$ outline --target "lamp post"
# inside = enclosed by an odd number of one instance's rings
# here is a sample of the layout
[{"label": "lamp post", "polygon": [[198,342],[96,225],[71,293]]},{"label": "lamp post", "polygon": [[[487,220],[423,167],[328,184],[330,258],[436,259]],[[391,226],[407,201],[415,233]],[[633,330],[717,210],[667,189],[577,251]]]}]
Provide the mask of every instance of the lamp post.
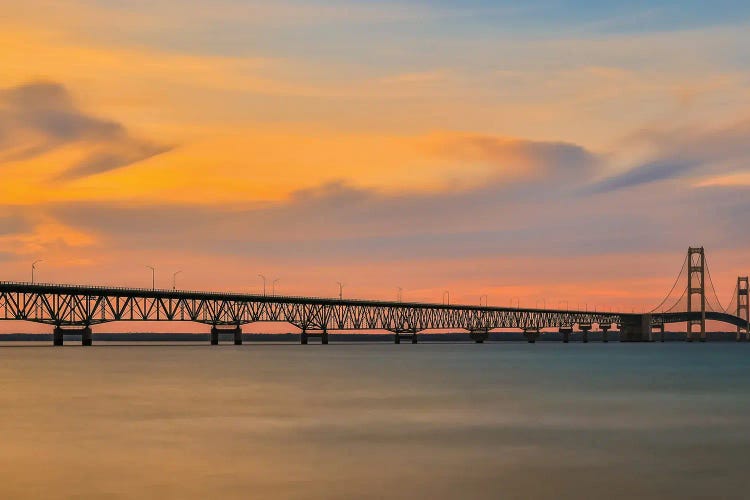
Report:
[{"label": "lamp post", "polygon": [[264,275],[260,274],[257,275],[262,278],[263,282],[263,296],[266,296],[266,278]]},{"label": "lamp post", "polygon": [[339,299],[342,300],[343,296],[343,290],[344,284],[341,282],[337,282],[337,283],[339,287]]},{"label": "lamp post", "polygon": [[40,259],[35,261],[34,261],[31,266],[31,282],[33,285],[35,277],[36,264],[37,264],[44,261]]},{"label": "lamp post", "polygon": [[403,288],[401,287],[397,287],[397,300],[398,302],[402,302],[402,294]]},{"label": "lamp post", "polygon": [[153,266],[147,266],[149,265],[145,266],[145,267],[151,270],[152,274],[152,290],[156,289],[155,288],[155,267]]},{"label": "lamp post", "polygon": [[516,308],[520,308],[520,298],[518,297],[512,297],[510,301],[510,307],[513,308],[513,302],[515,298],[515,300],[517,305]]},{"label": "lamp post", "polygon": [[181,273],[182,273],[182,270],[179,270],[173,273],[173,290],[176,290],[176,276]]},{"label": "lamp post", "polygon": [[484,306],[487,307],[488,303],[488,297],[485,293],[485,295],[480,296],[480,306],[482,306],[482,299],[484,299]]},{"label": "lamp post", "polygon": [[277,278],[272,281],[272,295],[276,296],[275,295],[275,287],[276,283],[280,281],[280,278]]},{"label": "lamp post", "polygon": [[[448,305],[450,305],[450,292],[447,290],[445,290],[442,296],[443,304]],[[447,299],[446,301],[446,297],[447,295]]]}]

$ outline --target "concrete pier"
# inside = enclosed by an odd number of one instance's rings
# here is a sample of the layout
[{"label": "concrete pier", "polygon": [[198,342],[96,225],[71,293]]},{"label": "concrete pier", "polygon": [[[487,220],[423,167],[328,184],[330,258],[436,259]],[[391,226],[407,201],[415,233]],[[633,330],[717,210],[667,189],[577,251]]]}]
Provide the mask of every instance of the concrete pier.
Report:
[{"label": "concrete pier", "polygon": [[219,345],[220,334],[233,334],[233,339],[234,345],[242,345],[242,330],[240,325],[231,325],[223,327],[219,327],[218,325],[214,325],[211,329],[210,334],[210,345]]},{"label": "concrete pier", "polygon": [[579,324],[579,329],[581,330],[582,334],[582,342],[587,344],[589,340],[588,335],[589,331],[593,328],[591,323],[582,323],[584,324]]},{"label": "concrete pier", "polygon": [[651,314],[623,314],[621,317],[621,323],[620,342],[648,342],[652,341],[651,322]]},{"label": "concrete pier", "polygon": [[600,324],[599,327],[602,332],[602,342],[607,343],[608,341],[608,332],[611,327],[611,324]]},{"label": "concrete pier", "polygon": [[59,327],[55,327],[53,331],[53,345],[56,346],[63,346],[64,344],[64,336],[63,338],[64,333],[63,329]]},{"label": "concrete pier", "polygon": [[300,344],[305,345],[309,343],[310,338],[321,338],[321,344],[329,344],[329,338],[327,329],[316,331],[310,331],[305,328],[303,328],[300,334]]},{"label": "concrete pier", "polygon": [[563,336],[563,343],[569,343],[570,335],[573,331],[573,327],[571,326],[564,326],[559,328],[559,334],[560,332]]},{"label": "concrete pier", "polygon": [[74,328],[63,328],[58,326],[53,329],[53,346],[64,346],[64,334],[73,335],[81,335],[81,342],[82,346],[92,346],[92,330],[89,326]]},{"label": "concrete pier", "polygon": [[489,329],[473,329],[475,330],[470,330],[469,334],[471,339],[475,341],[475,343],[482,343],[488,339],[489,335]]},{"label": "concrete pier", "polygon": [[82,346],[92,346],[92,331],[90,327],[86,327],[80,330],[81,336]]},{"label": "concrete pier", "polygon": [[524,330],[524,334],[527,339],[528,343],[535,343],[540,334],[540,329],[538,328],[525,328]]},{"label": "concrete pier", "polygon": [[411,340],[412,345],[418,343],[417,329],[405,329],[403,330],[398,330],[394,331],[394,344],[400,344],[402,339],[405,340]]}]

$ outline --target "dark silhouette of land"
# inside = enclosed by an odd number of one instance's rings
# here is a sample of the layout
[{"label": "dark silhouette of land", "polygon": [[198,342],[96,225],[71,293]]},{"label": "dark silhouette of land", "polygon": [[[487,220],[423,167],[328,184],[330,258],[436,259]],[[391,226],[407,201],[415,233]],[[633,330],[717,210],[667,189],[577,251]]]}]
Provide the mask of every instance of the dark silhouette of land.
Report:
[{"label": "dark silhouette of land", "polygon": [[[95,339],[101,341],[128,342],[128,341],[141,342],[157,341],[162,342],[207,342],[209,338],[209,333],[156,333],[141,332],[137,333],[100,333],[94,334]],[[393,334],[331,333],[329,338],[333,342],[393,342]],[[299,342],[299,333],[246,333],[241,336],[245,342]],[[419,333],[420,341],[433,342],[472,342],[467,332],[457,332],[455,333]],[[0,342],[7,341],[15,341],[28,342],[36,341],[51,342],[52,334],[9,333],[11,334],[0,334]],[[523,332],[491,332],[487,341],[523,341],[527,339]],[[708,338],[713,341],[736,341],[736,332],[708,332]],[[556,332],[550,332],[541,334],[537,341],[553,341],[560,342],[563,338],[563,334]],[[685,341],[685,332],[665,332],[664,337],[665,341]],[[591,331],[588,335],[590,341],[597,342],[602,340],[602,332]],[[618,337],[617,332],[610,332],[608,336],[609,341],[617,341]],[[571,342],[580,341],[580,332],[571,334]],[[222,341],[229,341],[231,336],[222,334]],[[81,335],[65,335],[73,340]]]}]

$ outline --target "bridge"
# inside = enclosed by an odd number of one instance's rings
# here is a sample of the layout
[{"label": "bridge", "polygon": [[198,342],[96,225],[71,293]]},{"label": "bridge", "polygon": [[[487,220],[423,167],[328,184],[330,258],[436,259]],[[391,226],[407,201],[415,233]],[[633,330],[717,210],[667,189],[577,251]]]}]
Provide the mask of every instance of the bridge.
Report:
[{"label": "bridge", "polygon": [[735,326],[738,340],[750,339],[750,310],[748,304],[748,276],[740,276],[727,308],[721,305],[715,292],[703,247],[690,247],[671,291],[657,307],[646,313],[604,312],[539,308],[517,308],[287,296],[75,285],[10,282],[0,282],[0,320],[19,320],[46,324],[53,327],[53,345],[63,345],[64,334],[81,334],[82,345],[92,345],[93,337],[92,326],[115,321],[177,321],[202,323],[210,326],[210,344],[218,345],[220,333],[232,333],[235,344],[242,344],[242,325],[257,322],[286,322],[300,329],[300,342],[307,345],[309,338],[318,338],[327,345],[330,331],[347,331],[380,330],[392,332],[396,343],[403,340],[417,343],[419,333],[427,330],[462,329],[476,342],[483,343],[494,329],[520,329],[531,343],[548,329],[554,328],[563,334],[563,342],[568,342],[576,326],[585,342],[594,325],[604,332],[603,340],[607,342],[607,332],[616,324],[622,341],[651,341],[655,330],[660,332],[663,341],[664,324],[687,322],[686,341],[706,340],[706,321],[717,321]]}]

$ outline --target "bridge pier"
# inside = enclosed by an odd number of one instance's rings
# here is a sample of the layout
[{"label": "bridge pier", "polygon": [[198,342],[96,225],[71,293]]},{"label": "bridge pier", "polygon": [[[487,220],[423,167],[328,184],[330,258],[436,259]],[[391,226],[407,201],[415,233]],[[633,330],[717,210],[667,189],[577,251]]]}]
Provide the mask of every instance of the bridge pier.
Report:
[{"label": "bridge pier", "polygon": [[58,326],[54,328],[53,333],[53,346],[63,346],[64,344],[64,332],[62,328]]},{"label": "bridge pier", "polygon": [[300,345],[307,345],[310,338],[321,338],[321,345],[326,345],[329,343],[329,339],[328,332],[326,328],[318,331],[310,331],[306,328],[302,328],[300,335]]},{"label": "bridge pier", "polygon": [[570,335],[573,331],[573,327],[571,326],[564,326],[559,328],[559,333],[563,334],[563,343],[569,343]]},{"label": "bridge pier", "polygon": [[593,328],[591,323],[579,323],[579,329],[581,330],[582,334],[582,342],[587,344],[589,340],[588,335],[589,331]]},{"label": "bridge pier", "polygon": [[648,342],[652,341],[651,322],[651,314],[622,314],[621,319],[620,342]]},{"label": "bridge pier", "polygon": [[537,327],[533,327],[531,328],[524,328],[524,334],[529,344],[530,343],[535,343],[540,334],[540,329]]},{"label": "bridge pier", "polygon": [[476,343],[482,343],[488,339],[489,335],[489,329],[485,328],[481,329],[474,329],[470,330],[469,334],[471,339]]},{"label": "bridge pier", "polygon": [[602,342],[607,343],[608,341],[608,332],[611,327],[611,324],[601,324],[600,322],[599,327],[602,332]]},{"label": "bridge pier", "polygon": [[56,326],[53,331],[53,346],[64,346],[64,336],[66,333],[75,335],[80,333],[81,337],[81,342],[82,346],[92,346],[92,329],[88,326],[80,328],[63,328],[59,326]]},{"label": "bridge pier", "polygon": [[418,344],[417,329],[399,329],[393,331],[394,335],[394,344],[400,344],[402,339],[407,340],[411,340],[411,344]]},{"label": "bridge pier", "polygon": [[659,337],[659,341],[664,343],[665,339],[665,325],[662,323],[658,324],[656,324],[652,326],[652,330],[650,331],[658,330],[660,334]]},{"label": "bridge pier", "polygon": [[210,345],[219,345],[219,341],[220,339],[219,335],[223,333],[229,333],[233,334],[233,339],[234,345],[242,345],[243,342],[242,337],[242,331],[241,327],[238,323],[237,325],[230,325],[230,327],[221,328],[217,325],[213,325],[210,332]]}]

